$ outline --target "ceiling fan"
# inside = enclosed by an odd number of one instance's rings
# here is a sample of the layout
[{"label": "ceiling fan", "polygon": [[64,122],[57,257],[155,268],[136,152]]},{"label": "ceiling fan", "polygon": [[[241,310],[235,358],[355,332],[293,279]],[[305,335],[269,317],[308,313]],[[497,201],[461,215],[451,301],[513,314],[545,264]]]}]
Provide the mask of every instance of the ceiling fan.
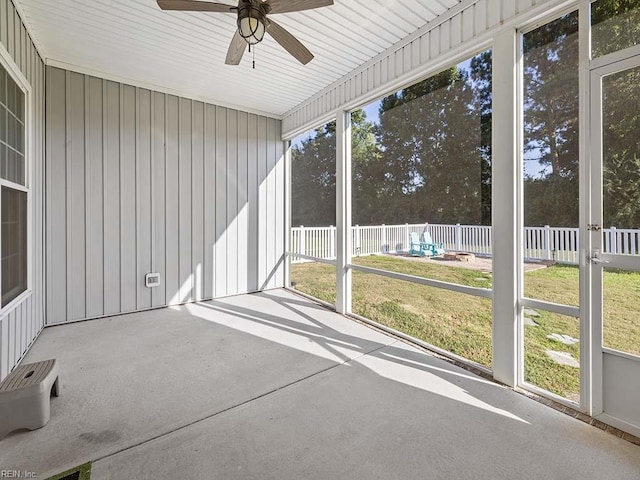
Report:
[{"label": "ceiling fan", "polygon": [[238,28],[231,41],[227,54],[225,64],[238,66],[247,47],[261,42],[266,32],[297,60],[306,65],[314,58],[313,54],[298,40],[290,33],[280,25],[266,16],[270,14],[288,13],[318,8],[333,5],[333,0],[239,0],[237,6],[199,0],[156,0],[161,10],[198,11],[224,13],[235,13],[237,17],[237,24]]}]

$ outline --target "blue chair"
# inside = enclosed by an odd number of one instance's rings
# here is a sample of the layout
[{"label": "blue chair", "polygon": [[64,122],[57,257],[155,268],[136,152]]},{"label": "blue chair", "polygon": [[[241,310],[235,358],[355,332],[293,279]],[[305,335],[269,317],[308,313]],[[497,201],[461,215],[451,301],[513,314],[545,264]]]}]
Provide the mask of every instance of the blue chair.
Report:
[{"label": "blue chair", "polygon": [[422,245],[426,245],[432,252],[432,256],[440,256],[445,254],[444,246],[442,242],[434,242],[429,231],[424,231],[422,238]]},{"label": "blue chair", "polygon": [[414,256],[418,256],[423,257],[428,256],[430,257],[434,255],[432,248],[428,245],[421,242],[417,233],[411,231],[410,238],[410,246],[409,255]]}]

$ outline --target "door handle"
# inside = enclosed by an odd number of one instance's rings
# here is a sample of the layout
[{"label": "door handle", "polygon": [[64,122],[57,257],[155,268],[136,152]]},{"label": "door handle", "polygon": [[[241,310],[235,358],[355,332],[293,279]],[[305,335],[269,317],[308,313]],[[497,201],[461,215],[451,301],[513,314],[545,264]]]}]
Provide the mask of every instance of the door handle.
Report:
[{"label": "door handle", "polygon": [[594,250],[592,254],[589,258],[589,259],[592,263],[600,265],[605,264],[609,264],[610,262],[601,258],[601,255],[600,250]]},{"label": "door handle", "polygon": [[592,263],[597,264],[608,264],[611,262],[604,260],[592,257],[590,259]]}]

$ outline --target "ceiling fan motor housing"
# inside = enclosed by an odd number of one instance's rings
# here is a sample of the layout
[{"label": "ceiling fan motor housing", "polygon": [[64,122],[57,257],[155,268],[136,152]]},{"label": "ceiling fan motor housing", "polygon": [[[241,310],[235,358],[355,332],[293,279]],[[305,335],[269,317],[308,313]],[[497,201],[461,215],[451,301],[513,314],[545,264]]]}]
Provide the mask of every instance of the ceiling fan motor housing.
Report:
[{"label": "ceiling fan motor housing", "polygon": [[237,20],[238,30],[243,39],[250,45],[258,43],[262,41],[268,25],[268,21],[266,17],[270,10],[269,4],[261,1],[245,0],[241,0],[238,5],[238,18]]}]

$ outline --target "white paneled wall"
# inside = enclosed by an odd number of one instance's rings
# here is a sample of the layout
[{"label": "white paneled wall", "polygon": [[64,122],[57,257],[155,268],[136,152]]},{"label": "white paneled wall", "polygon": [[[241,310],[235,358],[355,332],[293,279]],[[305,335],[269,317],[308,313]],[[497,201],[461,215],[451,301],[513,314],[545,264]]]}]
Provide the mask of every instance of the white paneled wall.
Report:
[{"label": "white paneled wall", "polygon": [[[284,283],[282,255],[284,251],[284,155],[280,121],[54,68],[48,66],[47,89],[48,152],[47,156],[48,280],[47,324],[54,324],[281,287]],[[161,273],[161,286],[147,289],[143,278],[150,272]]]},{"label": "white paneled wall", "polygon": [[13,309],[0,315],[0,380],[5,378],[22,357],[44,326],[44,274],[43,245],[43,198],[44,118],[44,88],[45,66],[11,0],[0,0],[0,42],[30,85],[32,98],[32,130],[28,138],[33,148],[29,159],[31,171],[31,189],[32,221],[29,227],[33,245],[32,260],[30,269],[31,295]]},{"label": "white paneled wall", "polygon": [[415,34],[408,37],[285,114],[283,122],[283,133],[286,138],[291,138],[332,118],[338,109],[351,108],[382,95],[390,93],[401,84],[408,84],[422,78],[431,71],[450,65],[457,53],[464,50],[477,48],[479,42],[490,40],[491,36],[507,23],[516,21],[523,12],[530,17],[534,8],[541,13],[562,4],[564,0],[477,0],[442,15],[441,20],[435,20],[427,24]]}]

